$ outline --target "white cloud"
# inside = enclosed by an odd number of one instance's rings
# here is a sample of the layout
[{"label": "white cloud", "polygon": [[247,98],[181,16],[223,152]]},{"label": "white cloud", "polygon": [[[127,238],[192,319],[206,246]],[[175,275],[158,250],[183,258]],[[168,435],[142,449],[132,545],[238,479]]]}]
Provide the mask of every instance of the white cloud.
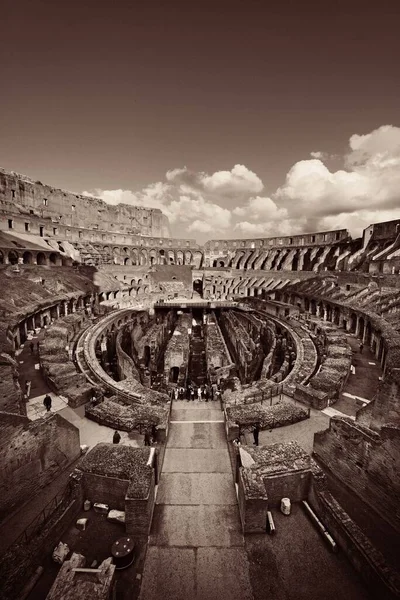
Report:
[{"label": "white cloud", "polygon": [[[221,170],[210,174],[200,171],[196,172],[184,167],[168,170],[165,181],[153,183],[138,192],[127,190],[94,190],[93,194],[112,204],[124,203],[134,205],[160,208],[170,219],[175,237],[185,237],[186,232],[197,232],[202,240],[212,237],[228,237],[231,231],[244,236],[271,236],[348,227],[352,235],[361,235],[361,230],[372,222],[400,218],[400,127],[386,125],[366,134],[355,134],[350,137],[348,153],[342,157],[344,168],[331,171],[325,162],[339,157],[320,151],[310,151],[311,159],[296,162],[288,172],[284,183],[273,193],[268,196],[259,195],[265,187],[260,177],[243,164],[237,164],[230,170]],[[228,202],[232,208],[226,208]]]},{"label": "white cloud", "polygon": [[264,187],[262,181],[255,173],[251,171],[244,165],[236,164],[231,171],[216,171],[213,175],[203,177],[203,184],[205,189],[210,192],[218,192],[223,194],[248,193],[248,194],[261,192]]},{"label": "white cloud", "polygon": [[287,218],[288,214],[286,208],[279,208],[275,202],[271,198],[256,196],[248,200],[246,205],[237,207],[232,210],[233,214],[239,217],[246,217],[249,219],[256,221],[265,219],[276,220]]}]

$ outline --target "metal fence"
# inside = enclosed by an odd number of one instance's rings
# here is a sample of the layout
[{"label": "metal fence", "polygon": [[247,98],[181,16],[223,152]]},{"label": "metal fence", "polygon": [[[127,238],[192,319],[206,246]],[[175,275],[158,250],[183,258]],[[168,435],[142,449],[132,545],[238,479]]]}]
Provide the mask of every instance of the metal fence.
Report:
[{"label": "metal fence", "polygon": [[17,545],[21,543],[29,544],[32,539],[40,533],[44,526],[63,503],[71,497],[72,493],[72,489],[69,481],[66,488],[50,500],[36,517],[31,522],[12,545]]}]

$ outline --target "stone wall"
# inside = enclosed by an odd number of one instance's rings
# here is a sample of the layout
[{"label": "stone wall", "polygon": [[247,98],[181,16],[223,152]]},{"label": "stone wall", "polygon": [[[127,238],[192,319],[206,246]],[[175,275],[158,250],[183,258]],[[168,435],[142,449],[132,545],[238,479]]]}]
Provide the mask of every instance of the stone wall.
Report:
[{"label": "stone wall", "polygon": [[330,493],[320,485],[312,485],[310,489],[309,500],[313,508],[316,512],[352,565],[360,574],[366,583],[373,597],[385,600],[393,600],[400,596],[400,576],[388,566],[383,556],[373,545]]},{"label": "stone wall", "polygon": [[26,405],[23,398],[23,394],[18,381],[18,363],[7,354],[3,354],[0,358],[0,411],[19,414],[26,415]]},{"label": "stone wall", "polygon": [[85,472],[82,479],[82,483],[85,499],[89,499],[93,503],[103,503],[107,505],[112,509],[115,509],[123,511],[125,510],[125,497],[129,484],[129,480],[120,479],[115,477],[103,476],[96,474]]},{"label": "stone wall", "polygon": [[149,535],[151,526],[155,502],[155,471],[153,470],[150,487],[147,496],[143,498],[137,498],[128,490],[125,502],[125,517],[126,531],[128,534],[143,535]]},{"label": "stone wall", "polygon": [[93,228],[93,223],[97,223],[98,229],[118,233],[138,233],[149,236],[169,237],[169,223],[167,217],[158,209],[153,209],[123,204],[111,205],[100,199],[76,194],[44,185],[40,181],[34,182],[25,176],[14,173],[10,173],[0,169],[0,202],[1,208],[14,217],[15,221],[21,224],[21,231],[25,232],[24,223],[32,221],[32,230],[34,222],[38,220],[47,230],[46,235],[55,235],[52,230],[62,227],[70,227]]},{"label": "stone wall", "polygon": [[189,354],[189,330],[192,326],[192,319],[191,314],[184,313],[180,315],[179,314],[174,331],[168,343],[164,357],[164,365],[165,381],[171,381],[171,369],[178,369],[179,371],[178,378],[176,382],[179,385],[184,385],[188,366]]},{"label": "stone wall", "polygon": [[8,511],[21,504],[64,471],[66,467],[80,455],[79,430],[59,415],[50,413],[44,417],[35,421],[31,421],[26,417],[2,413],[0,419],[0,463],[1,467],[0,476],[0,517],[4,516]]},{"label": "stone wall", "polygon": [[338,417],[333,417],[330,421],[329,429],[315,434],[314,439],[314,452],[319,461],[333,473],[338,479],[342,481],[395,528],[400,531],[400,515],[398,509],[398,504],[400,496],[400,472],[398,466],[400,462],[400,429],[395,426],[383,426],[379,434],[348,418]]}]

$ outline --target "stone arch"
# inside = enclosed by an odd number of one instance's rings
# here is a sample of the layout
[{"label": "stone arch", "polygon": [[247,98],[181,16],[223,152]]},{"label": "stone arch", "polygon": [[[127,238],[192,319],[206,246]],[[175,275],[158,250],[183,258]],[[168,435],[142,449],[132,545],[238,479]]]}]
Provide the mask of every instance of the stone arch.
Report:
[{"label": "stone arch", "polygon": [[193,261],[195,268],[199,269],[202,265],[203,255],[200,251],[195,251],[193,255]]},{"label": "stone arch", "polygon": [[37,264],[40,265],[46,265],[47,263],[45,254],[43,252],[39,252],[36,257]]},{"label": "stone arch", "polygon": [[182,251],[180,249],[176,254],[176,264],[179,265],[183,265],[184,263],[184,255]]},{"label": "stone arch", "polygon": [[184,256],[184,261],[185,265],[190,265],[192,260],[192,255],[191,251],[185,251]]},{"label": "stone arch", "polygon": [[136,281],[135,278],[132,278],[131,281],[131,286],[136,285]]},{"label": "stone arch", "polygon": [[139,262],[141,266],[143,266],[147,265],[148,261],[148,258],[147,251],[143,250],[141,250],[139,258]]},{"label": "stone arch", "polygon": [[173,250],[169,250],[168,253],[168,264],[170,264],[174,265],[175,263],[175,254]]},{"label": "stone arch", "polygon": [[59,264],[58,255],[55,253],[51,253],[49,256],[49,260],[50,264],[55,265]]},{"label": "stone arch", "polygon": [[125,258],[124,259],[124,265],[127,266],[132,266],[132,262],[131,258],[127,257]]},{"label": "stone arch", "polygon": [[135,248],[131,250],[132,264],[134,266],[138,265],[138,252],[136,248]]},{"label": "stone arch", "polygon": [[137,282],[137,285],[140,286],[142,285],[143,281],[140,277]]},{"label": "stone arch", "polygon": [[201,279],[200,278],[196,278],[193,282],[193,291],[197,293],[201,296],[203,296],[203,283]]},{"label": "stone arch", "polygon": [[340,308],[336,306],[333,310],[333,323],[339,326],[340,324]]},{"label": "stone arch", "polygon": [[355,313],[351,313],[350,318],[350,326],[349,331],[353,333],[357,332],[356,331],[357,323],[357,316]]},{"label": "stone arch", "polygon": [[10,250],[8,254],[8,262],[13,265],[14,265],[18,264],[19,258],[19,256],[17,252],[13,250]]},{"label": "stone arch", "polygon": [[358,336],[363,340],[365,329],[365,320],[363,316],[361,316],[359,317],[358,326]]},{"label": "stone arch", "polygon": [[179,372],[179,367],[175,366],[174,366],[170,368],[169,381],[171,383],[176,383],[178,382]]},{"label": "stone arch", "polygon": [[371,321],[367,321],[365,328],[365,334],[364,341],[367,346],[369,346],[371,345],[372,333],[372,326],[370,322]]},{"label": "stone arch", "polygon": [[149,257],[150,265],[156,265],[157,263],[157,252],[155,249],[151,249],[149,253]]},{"label": "stone arch", "polygon": [[316,316],[317,312],[317,305],[315,300],[313,299],[311,299],[310,304],[310,311],[312,315]]},{"label": "stone arch", "polygon": [[2,251],[0,249],[0,264],[4,264],[4,255]]},{"label": "stone arch", "polygon": [[23,264],[33,264],[33,256],[31,252],[27,251],[26,250],[23,254]]},{"label": "stone arch", "polygon": [[332,308],[330,304],[326,304],[326,315],[327,321],[332,322],[333,318],[333,314]]}]

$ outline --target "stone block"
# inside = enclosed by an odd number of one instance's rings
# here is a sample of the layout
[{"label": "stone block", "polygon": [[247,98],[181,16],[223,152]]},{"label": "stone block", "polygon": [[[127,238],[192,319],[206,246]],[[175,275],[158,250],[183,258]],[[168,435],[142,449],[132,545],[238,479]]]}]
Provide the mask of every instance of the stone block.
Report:
[{"label": "stone block", "polygon": [[85,531],[87,526],[88,520],[87,518],[81,518],[76,521],[76,525],[77,529],[84,531]]},{"label": "stone block", "polygon": [[126,512],[113,509],[108,514],[107,519],[112,522],[120,523],[124,524],[125,522],[125,513]]},{"label": "stone block", "polygon": [[95,512],[101,513],[104,514],[108,514],[108,513],[110,509],[108,505],[106,504],[98,503],[94,503],[93,507],[94,507]]}]

